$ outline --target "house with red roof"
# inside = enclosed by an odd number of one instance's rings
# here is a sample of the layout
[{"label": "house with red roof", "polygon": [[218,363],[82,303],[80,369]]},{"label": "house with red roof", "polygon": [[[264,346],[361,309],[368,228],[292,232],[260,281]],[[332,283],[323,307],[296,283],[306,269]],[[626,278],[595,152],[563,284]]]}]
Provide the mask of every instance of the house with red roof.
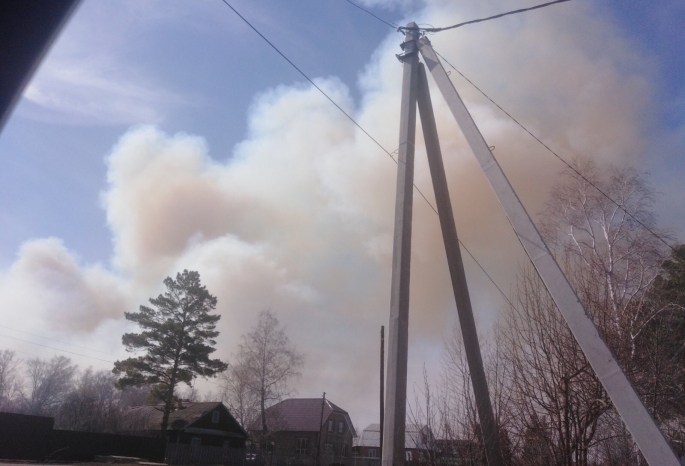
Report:
[{"label": "house with red roof", "polygon": [[277,466],[281,463],[291,465],[353,465],[352,446],[356,433],[348,412],[325,398],[290,398],[282,401],[266,409],[267,433],[262,432],[261,416],[251,425],[250,432],[259,449],[273,451],[273,465]]}]

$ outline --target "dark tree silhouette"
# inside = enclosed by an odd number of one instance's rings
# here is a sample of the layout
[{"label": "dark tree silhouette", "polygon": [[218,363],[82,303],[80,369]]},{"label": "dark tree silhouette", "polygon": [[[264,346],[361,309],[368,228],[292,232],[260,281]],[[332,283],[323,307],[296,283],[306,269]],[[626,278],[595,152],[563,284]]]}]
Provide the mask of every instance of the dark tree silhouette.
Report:
[{"label": "dark tree silhouette", "polygon": [[122,341],[128,352],[145,351],[144,355],[115,362],[113,372],[118,375],[124,374],[117,382],[117,387],[152,385],[155,396],[164,401],[164,413],[161,426],[162,437],[166,431],[169,415],[173,405],[175,388],[180,383],[190,384],[197,376],[212,377],[228,368],[227,364],[218,359],[210,359],[210,354],[214,352],[215,338],[219,333],[215,328],[220,316],[209,314],[215,309],[217,301],[201,284],[198,272],[185,270],[174,279],[165,278],[166,292],[154,299],[150,299],[151,307],[141,305],[139,312],[125,314],[126,319],[136,323],[144,330],[140,333],[123,334]]}]

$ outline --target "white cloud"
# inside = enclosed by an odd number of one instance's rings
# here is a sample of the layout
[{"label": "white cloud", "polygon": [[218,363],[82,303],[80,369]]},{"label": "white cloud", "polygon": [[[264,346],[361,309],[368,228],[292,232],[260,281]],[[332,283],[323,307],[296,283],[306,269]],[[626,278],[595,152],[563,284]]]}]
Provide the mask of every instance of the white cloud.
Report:
[{"label": "white cloud", "polygon": [[147,123],[158,123],[163,121],[168,109],[184,104],[181,98],[153,83],[134,70],[122,69],[121,63],[109,63],[104,59],[97,61],[72,58],[49,57],[42,66],[40,71],[23,92],[23,96],[31,105],[19,107],[24,115],[33,118],[70,124],[97,124],[101,125]]},{"label": "white cloud", "polygon": [[126,286],[99,265],[87,266],[80,265],[74,255],[67,250],[60,240],[53,238],[37,240],[28,241],[22,245],[17,258],[11,268],[0,276],[0,295],[3,299],[3,307],[13,311],[4,315],[3,322],[9,325],[60,333],[81,332],[90,332],[107,320],[120,320],[122,309],[129,307]]}]

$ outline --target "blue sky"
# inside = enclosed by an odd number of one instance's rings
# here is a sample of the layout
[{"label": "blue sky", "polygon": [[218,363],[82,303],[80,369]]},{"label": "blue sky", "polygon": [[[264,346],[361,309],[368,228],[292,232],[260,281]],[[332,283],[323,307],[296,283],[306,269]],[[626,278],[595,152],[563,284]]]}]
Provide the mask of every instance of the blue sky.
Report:
[{"label": "blue sky", "polygon": [[[245,136],[247,110],[257,93],[283,83],[302,82],[302,77],[269,48],[224,5],[216,1],[186,2],[147,2],[141,12],[136,2],[112,3],[85,0],[48,56],[50,60],[57,55],[80,65],[104,57],[103,74],[111,67],[116,76],[134,82],[141,76],[145,90],[153,94],[161,86],[173,102],[154,101],[160,104],[152,120],[167,133],[184,132],[203,135],[210,147],[212,156],[218,159],[230,158],[233,146]],[[1,208],[4,227],[1,233],[0,263],[7,265],[13,260],[18,246],[27,238],[54,235],[77,247],[84,260],[107,261],[111,253],[110,236],[97,198],[105,179],[104,155],[131,124],[148,123],[144,116],[124,109],[112,115],[71,115],[68,109],[35,108],[24,98],[0,138],[0,154],[11,167],[0,174]],[[295,12],[282,1],[235,4],[311,76],[337,76],[353,89],[357,75],[387,31],[344,2],[299,2]],[[117,92],[99,97],[96,90],[89,90],[86,98],[117,99]]]},{"label": "blue sky", "polygon": [[[246,135],[246,112],[255,95],[270,87],[302,81],[302,77],[265,44],[219,1],[194,2],[192,7],[184,2],[148,2],[141,9],[131,2],[111,3],[85,0],[47,58],[60,55],[83,62],[103,55],[124,77],[135,82],[136,76],[142,76],[146,87],[163,87],[177,102],[162,103],[154,122],[167,133],[185,132],[204,136],[214,157],[221,160],[231,156],[232,147]],[[52,236],[63,238],[67,244],[78,245],[79,255],[89,261],[107,261],[111,252],[109,231],[97,199],[105,178],[104,157],[118,137],[132,124],[149,122],[140,116],[123,114],[113,118],[69,117],[69,112],[35,107],[23,99],[0,139],[0,153],[7,168],[0,173],[0,217],[4,226],[0,234],[0,264],[7,265],[14,259],[18,247],[26,238]],[[341,0],[301,1],[290,3],[276,1],[238,2],[234,5],[311,77],[337,76],[359,97],[356,78],[381,40],[389,34],[388,27]],[[662,2],[610,1],[597,4],[606,18],[659,67],[654,81],[659,89],[663,124],[675,129],[683,124],[685,99],[685,34],[682,28],[685,5],[675,0]],[[369,8],[391,22],[400,22],[407,15],[402,8]],[[529,3],[511,1],[512,9]],[[467,35],[469,30],[454,33]]]},{"label": "blue sky", "polygon": [[[84,1],[52,48],[0,136],[0,289],[14,305],[3,309],[7,325],[120,355],[119,334],[128,328],[120,316],[158,291],[162,278],[186,267],[198,268],[219,297],[225,330],[220,350],[228,356],[260,307],[274,307],[307,354],[311,370],[304,373],[300,394],[313,395],[336,383],[345,388],[332,400],[352,405],[363,422],[376,398],[357,402],[370,387],[359,358],[375,345],[377,327],[387,321],[388,253],[395,165],[353,130],[327,101],[310,88],[290,66],[219,1]],[[685,5],[681,2],[576,1],[432,36],[437,49],[499,102],[565,155],[589,155],[608,163],[630,163],[649,173],[661,194],[654,210],[682,242],[685,217],[682,186],[685,133]],[[393,57],[402,36],[342,0],[254,1],[235,0],[232,4],[310,76],[314,78],[391,151],[396,143],[399,65]],[[537,212],[558,167],[461,81],[456,81],[488,139],[494,142],[531,212]],[[412,368],[439,360],[441,332],[454,321],[445,269],[432,270],[440,249],[417,246],[416,307],[426,315],[415,321]],[[466,235],[505,290],[522,258],[512,238],[493,233],[503,226],[496,204],[465,192],[456,206]],[[536,4],[529,1],[467,2],[457,5],[441,1],[418,2],[366,1],[368,8],[393,23],[413,18],[439,26]],[[482,186],[457,174],[472,168],[459,137],[445,134],[445,152],[458,154],[450,182],[481,192]],[[487,323],[500,303],[485,280],[472,270],[476,307],[491,308]],[[416,241],[435,242],[436,221],[418,207]],[[50,292],[31,301],[11,293],[38,284]],[[353,389],[340,381],[342,369],[362,367]],[[451,128],[444,107],[435,103],[442,130]],[[12,346],[32,354],[49,355],[51,351],[27,345]],[[319,339],[304,330],[312,325],[321,330]],[[419,166],[416,181],[430,188]],[[17,344],[0,339],[2,347]]]}]

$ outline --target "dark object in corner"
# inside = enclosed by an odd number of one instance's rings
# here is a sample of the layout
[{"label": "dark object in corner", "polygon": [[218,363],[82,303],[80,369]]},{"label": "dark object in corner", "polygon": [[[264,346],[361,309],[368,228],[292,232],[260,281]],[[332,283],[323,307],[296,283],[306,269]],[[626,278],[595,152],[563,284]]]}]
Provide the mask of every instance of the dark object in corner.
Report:
[{"label": "dark object in corner", "polygon": [[81,0],[2,0],[0,4],[0,133],[4,126],[21,94],[45,54],[63,26]]}]

